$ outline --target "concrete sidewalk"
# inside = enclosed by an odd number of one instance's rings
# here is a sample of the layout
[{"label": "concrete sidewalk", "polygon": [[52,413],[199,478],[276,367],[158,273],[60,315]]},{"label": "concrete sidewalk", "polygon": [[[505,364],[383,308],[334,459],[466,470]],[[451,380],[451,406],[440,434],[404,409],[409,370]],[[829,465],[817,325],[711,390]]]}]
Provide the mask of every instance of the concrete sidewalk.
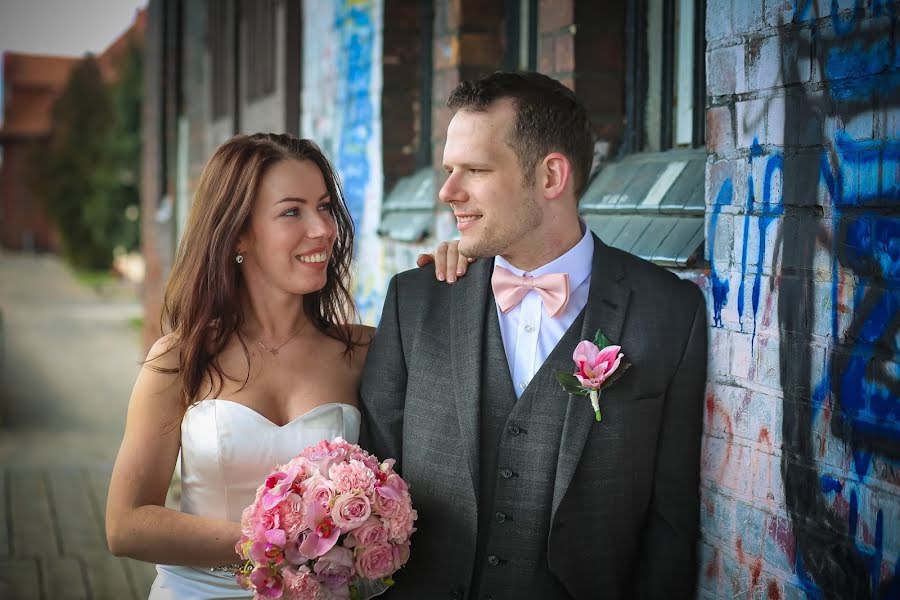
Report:
[{"label": "concrete sidewalk", "polygon": [[138,331],[131,322],[142,315],[134,291],[124,286],[110,286],[103,295],[79,283],[58,258],[46,256],[0,254],[0,353],[0,515],[0,599],[146,599],[155,572],[152,565],[110,556],[105,543],[104,513],[110,473],[122,434],[129,395],[142,357]]}]

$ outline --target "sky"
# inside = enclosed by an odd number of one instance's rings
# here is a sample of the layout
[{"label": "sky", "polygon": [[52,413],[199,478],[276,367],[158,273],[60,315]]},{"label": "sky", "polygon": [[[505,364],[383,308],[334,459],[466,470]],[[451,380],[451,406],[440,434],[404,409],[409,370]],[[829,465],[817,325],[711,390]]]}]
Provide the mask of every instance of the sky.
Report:
[{"label": "sky", "polygon": [[132,23],[137,9],[146,5],[146,0],[0,0],[0,52],[11,51],[76,56],[80,56],[87,52],[99,53]]},{"label": "sky", "polygon": [[[8,51],[73,56],[81,56],[88,52],[99,54],[133,23],[137,9],[146,5],[146,0],[0,0],[0,54]],[[2,62],[0,62],[0,100],[3,96]],[[2,123],[2,111],[0,111],[0,123]]]}]

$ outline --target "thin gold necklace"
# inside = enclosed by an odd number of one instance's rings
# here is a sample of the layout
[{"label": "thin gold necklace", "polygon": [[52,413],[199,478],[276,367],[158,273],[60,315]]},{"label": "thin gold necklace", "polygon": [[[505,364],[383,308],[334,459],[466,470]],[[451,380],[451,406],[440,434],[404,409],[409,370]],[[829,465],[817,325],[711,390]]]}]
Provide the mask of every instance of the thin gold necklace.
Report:
[{"label": "thin gold necklace", "polygon": [[262,349],[268,352],[273,356],[277,356],[280,349],[302,332],[310,320],[308,318],[296,331],[283,342],[279,345],[274,347],[265,346],[259,338],[255,338],[257,345]]}]

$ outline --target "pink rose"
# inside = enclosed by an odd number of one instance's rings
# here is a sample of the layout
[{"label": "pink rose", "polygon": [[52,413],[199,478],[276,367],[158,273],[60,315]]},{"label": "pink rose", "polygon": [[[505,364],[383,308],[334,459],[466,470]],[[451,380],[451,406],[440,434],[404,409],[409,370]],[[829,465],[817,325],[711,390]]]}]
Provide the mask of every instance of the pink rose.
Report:
[{"label": "pink rose", "polygon": [[336,464],[332,465],[328,472],[328,475],[338,493],[349,493],[355,491],[367,492],[373,488],[376,480],[373,471],[363,463],[357,460],[350,460],[349,462]]},{"label": "pink rose", "polygon": [[573,356],[577,369],[574,375],[585,388],[592,389],[599,389],[616,370],[619,366],[623,355],[620,351],[621,347],[617,345],[607,346],[601,350],[594,344],[586,339],[579,343],[574,352]]},{"label": "pink rose", "polygon": [[342,494],[337,496],[334,501],[331,514],[334,523],[345,532],[355,529],[364,523],[369,517],[371,513],[371,506],[367,497],[360,492],[353,494]]},{"label": "pink rose", "polygon": [[394,571],[394,561],[393,550],[390,544],[384,543],[376,543],[371,545],[362,547],[356,556],[356,569],[358,574],[365,579],[379,579],[391,575]]},{"label": "pink rose", "polygon": [[360,545],[370,545],[376,543],[388,542],[388,533],[381,519],[371,514],[368,519],[348,536],[344,544],[351,548]]},{"label": "pink rose", "polygon": [[393,545],[394,569],[397,570],[406,564],[410,555],[410,546],[409,542],[398,544]]},{"label": "pink rose", "polygon": [[354,565],[353,554],[351,550],[340,546],[335,546],[316,561],[314,567],[314,572],[322,583],[327,587],[333,589],[347,586],[351,579],[354,573]]},{"label": "pink rose", "polygon": [[381,516],[385,518],[393,518],[398,512],[403,497],[393,488],[386,486],[378,486],[375,490],[373,505],[375,511]]},{"label": "pink rose", "polygon": [[332,483],[321,475],[317,474],[304,481],[304,490],[303,499],[304,503],[308,504],[315,501],[327,508],[336,492]]},{"label": "pink rose", "polygon": [[307,567],[302,566],[297,569],[286,568],[282,571],[282,575],[284,582],[284,587],[289,597],[295,600],[317,600],[321,586],[319,582]]}]

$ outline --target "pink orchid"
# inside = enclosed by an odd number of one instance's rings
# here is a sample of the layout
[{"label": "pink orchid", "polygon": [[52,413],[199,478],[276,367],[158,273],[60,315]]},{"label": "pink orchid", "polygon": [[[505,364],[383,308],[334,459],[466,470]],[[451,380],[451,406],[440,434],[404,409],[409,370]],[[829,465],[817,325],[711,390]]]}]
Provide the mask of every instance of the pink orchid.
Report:
[{"label": "pink orchid", "polygon": [[579,343],[574,352],[573,357],[578,370],[573,374],[586,389],[598,390],[618,368],[623,357],[620,346],[616,345],[606,347],[601,350],[595,344],[585,339]]},{"label": "pink orchid", "polygon": [[268,598],[277,598],[281,596],[283,592],[283,583],[280,577],[267,567],[257,567],[250,574],[249,579],[255,587],[256,595]]},{"label": "pink orchid", "polygon": [[336,543],[341,532],[332,519],[326,508],[315,502],[309,506],[306,518],[307,527],[311,530],[307,536],[300,545],[299,550],[302,555],[309,559],[318,558],[330,550]]},{"label": "pink orchid", "polygon": [[301,469],[297,465],[285,471],[278,471],[274,472],[268,476],[264,484],[265,491],[262,500],[262,505],[265,510],[272,509],[285,499],[289,494],[294,493],[300,494],[301,490],[300,483],[296,479]]}]

